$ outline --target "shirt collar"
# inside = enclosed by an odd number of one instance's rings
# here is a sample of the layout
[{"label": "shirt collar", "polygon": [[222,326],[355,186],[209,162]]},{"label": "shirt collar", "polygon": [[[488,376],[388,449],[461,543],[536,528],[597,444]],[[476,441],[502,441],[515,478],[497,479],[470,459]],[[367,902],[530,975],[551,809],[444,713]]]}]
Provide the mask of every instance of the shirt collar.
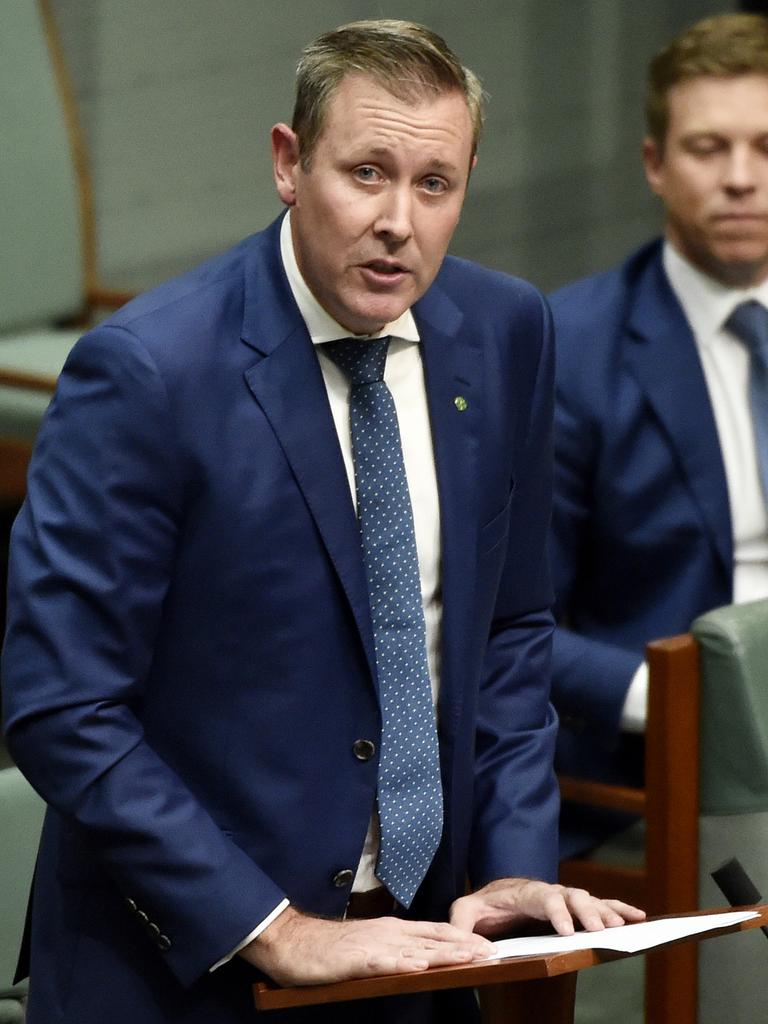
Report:
[{"label": "shirt collar", "polygon": [[[313,344],[317,345],[333,340],[350,337],[350,333],[336,321],[319,303],[307,285],[298,266],[293,245],[289,210],[283,220],[280,232],[280,248],[282,261],[294,299],[304,320]],[[421,339],[411,310],[407,309],[399,318],[383,327],[380,332],[373,335],[360,337],[378,338],[388,336],[408,341],[417,342]]]},{"label": "shirt collar", "polygon": [[712,342],[716,334],[723,326],[737,305],[750,299],[757,300],[768,308],[768,279],[758,285],[743,289],[729,287],[708,276],[688,261],[669,241],[665,240],[663,250],[663,265],[671,286],[682,306],[697,342],[705,345]]}]

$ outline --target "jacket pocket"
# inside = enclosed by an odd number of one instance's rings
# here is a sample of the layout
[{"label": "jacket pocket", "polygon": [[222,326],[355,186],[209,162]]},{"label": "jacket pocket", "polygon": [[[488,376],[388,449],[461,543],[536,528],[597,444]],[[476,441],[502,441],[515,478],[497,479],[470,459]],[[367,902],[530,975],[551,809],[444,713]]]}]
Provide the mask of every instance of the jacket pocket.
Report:
[{"label": "jacket pocket", "polygon": [[492,551],[504,542],[508,536],[511,504],[514,498],[514,486],[504,507],[486,523],[480,527],[478,538],[478,554],[483,555]]}]

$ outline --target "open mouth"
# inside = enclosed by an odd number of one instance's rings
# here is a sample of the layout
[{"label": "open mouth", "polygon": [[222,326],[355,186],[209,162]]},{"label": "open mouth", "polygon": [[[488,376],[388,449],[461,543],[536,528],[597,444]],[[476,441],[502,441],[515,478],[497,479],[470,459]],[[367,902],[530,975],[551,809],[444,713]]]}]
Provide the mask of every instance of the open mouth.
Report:
[{"label": "open mouth", "polygon": [[765,223],[768,219],[768,215],[757,213],[748,213],[728,213],[715,216],[715,221],[721,223]]},{"label": "open mouth", "polygon": [[368,284],[374,287],[385,288],[401,284],[411,272],[397,261],[382,259],[376,259],[360,265],[361,272]]},{"label": "open mouth", "polygon": [[396,262],[381,260],[373,260],[364,265],[368,269],[372,270],[376,273],[392,276],[405,273],[407,272],[405,267]]}]

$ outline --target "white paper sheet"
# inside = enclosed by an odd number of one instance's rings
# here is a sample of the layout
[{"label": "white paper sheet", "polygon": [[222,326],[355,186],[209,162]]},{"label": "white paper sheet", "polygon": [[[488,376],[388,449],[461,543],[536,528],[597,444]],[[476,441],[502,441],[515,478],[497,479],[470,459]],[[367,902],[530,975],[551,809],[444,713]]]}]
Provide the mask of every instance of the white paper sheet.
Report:
[{"label": "white paper sheet", "polygon": [[596,932],[580,931],[571,936],[552,935],[548,936],[520,937],[496,941],[494,951],[488,959],[492,960],[511,957],[552,954],[581,949],[603,948],[626,952],[637,952],[678,938],[732,925],[759,916],[756,911],[735,911],[714,914],[679,917],[609,928]]}]

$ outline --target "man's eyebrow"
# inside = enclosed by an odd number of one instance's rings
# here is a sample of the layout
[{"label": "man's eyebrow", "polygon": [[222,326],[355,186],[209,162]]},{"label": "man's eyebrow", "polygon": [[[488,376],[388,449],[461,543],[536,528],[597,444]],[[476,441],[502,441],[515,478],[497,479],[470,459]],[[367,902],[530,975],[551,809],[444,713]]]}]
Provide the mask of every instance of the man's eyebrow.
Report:
[{"label": "man's eyebrow", "polygon": [[728,137],[723,131],[716,129],[702,129],[689,132],[681,136],[682,143],[692,142],[704,139],[724,139]]},{"label": "man's eyebrow", "polygon": [[[375,145],[370,147],[365,147],[365,155],[361,155],[359,159],[356,155],[353,146],[350,157],[357,162],[365,162],[366,157],[371,158],[385,157],[390,156],[398,148],[394,146]],[[438,157],[431,159],[426,159],[424,164],[437,171],[442,171],[447,173],[454,172],[458,169],[456,164],[444,160]]]},{"label": "man's eyebrow", "polygon": [[429,161],[430,166],[435,169],[447,172],[455,171],[458,167],[453,163],[444,161],[438,158]]}]

